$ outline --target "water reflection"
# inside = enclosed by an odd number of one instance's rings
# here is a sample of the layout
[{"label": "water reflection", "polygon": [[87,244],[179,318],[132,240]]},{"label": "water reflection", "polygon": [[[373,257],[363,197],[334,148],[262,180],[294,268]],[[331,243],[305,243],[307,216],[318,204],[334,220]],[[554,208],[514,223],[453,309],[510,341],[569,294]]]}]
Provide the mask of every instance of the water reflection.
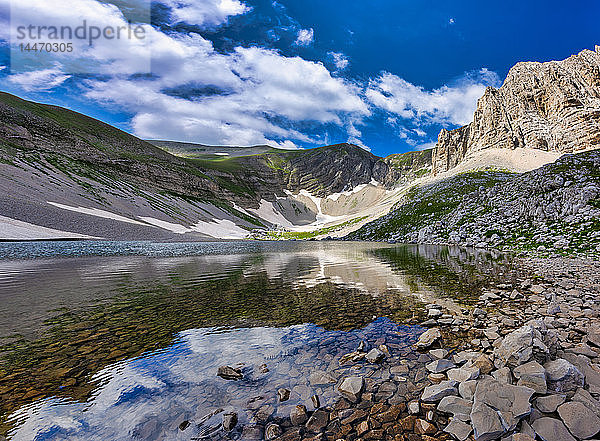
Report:
[{"label": "water reflection", "polygon": [[[45,439],[130,439],[136,434],[145,438],[190,439],[190,433],[172,432],[182,419],[196,419],[216,406],[230,405],[235,396],[247,401],[250,396],[243,393],[244,383],[228,386],[215,377],[216,365],[243,363],[253,376],[257,365],[269,364],[268,380],[258,378],[247,393],[273,396],[274,386],[290,379],[290,371],[299,373],[295,381],[306,386],[307,375],[291,368],[297,364],[309,370],[328,366],[366,335],[391,342],[403,356],[418,329],[398,326],[420,316],[420,302],[444,302],[452,308],[470,299],[483,279],[505,268],[501,256],[455,248],[405,246],[359,243],[226,243],[220,251],[214,244],[170,245],[163,249],[157,244],[91,243],[47,245],[16,245],[16,251],[3,245],[0,254],[30,258],[22,260],[0,260],[0,337],[6,338],[0,365],[0,396],[4,422],[1,433],[10,430],[15,439],[32,439],[36,434]],[[79,257],[57,258],[59,252]],[[54,257],[39,259],[40,254]],[[225,327],[228,332],[214,332]]]}]

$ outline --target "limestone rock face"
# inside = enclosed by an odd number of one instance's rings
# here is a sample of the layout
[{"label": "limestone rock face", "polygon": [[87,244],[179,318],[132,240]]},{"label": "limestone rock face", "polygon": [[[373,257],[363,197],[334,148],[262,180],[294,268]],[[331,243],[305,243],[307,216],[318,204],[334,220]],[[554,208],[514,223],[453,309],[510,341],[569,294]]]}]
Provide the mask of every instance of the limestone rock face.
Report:
[{"label": "limestone rock face", "polygon": [[468,154],[488,148],[527,148],[570,153],[598,147],[600,143],[600,47],[596,46],[596,51],[585,50],[564,60],[543,63],[529,62],[518,63],[509,72],[504,84],[498,89],[489,87],[479,101],[471,124],[452,131],[442,130],[433,153],[433,175],[454,168]]}]

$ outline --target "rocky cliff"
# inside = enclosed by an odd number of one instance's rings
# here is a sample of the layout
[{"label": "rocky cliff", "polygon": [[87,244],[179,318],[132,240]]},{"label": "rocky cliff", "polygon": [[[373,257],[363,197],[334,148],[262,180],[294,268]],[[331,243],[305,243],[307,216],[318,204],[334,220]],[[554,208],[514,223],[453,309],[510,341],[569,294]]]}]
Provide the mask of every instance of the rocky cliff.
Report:
[{"label": "rocky cliff", "polygon": [[562,61],[517,63],[510,71],[503,85],[498,89],[488,88],[478,103],[472,124],[450,131],[442,130],[433,153],[433,175],[453,168],[469,154],[488,148],[528,148],[571,153],[598,147],[600,143],[600,46],[596,46],[596,51],[585,50]]}]

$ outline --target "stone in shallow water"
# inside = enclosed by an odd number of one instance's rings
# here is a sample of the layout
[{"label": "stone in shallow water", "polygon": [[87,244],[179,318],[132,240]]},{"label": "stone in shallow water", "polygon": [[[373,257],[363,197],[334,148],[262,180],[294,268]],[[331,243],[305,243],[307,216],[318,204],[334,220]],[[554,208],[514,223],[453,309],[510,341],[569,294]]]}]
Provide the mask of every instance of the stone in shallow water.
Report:
[{"label": "stone in shallow water", "polygon": [[443,381],[441,383],[429,386],[425,388],[421,397],[421,400],[428,403],[436,402],[447,396],[457,395],[457,391],[456,387],[457,383],[454,381]]},{"label": "stone in shallow water", "polygon": [[307,420],[306,426],[307,430],[316,433],[320,432],[326,427],[329,422],[329,412],[320,409],[315,411],[311,417]]},{"label": "stone in shallow water", "polygon": [[353,402],[357,402],[360,398],[365,384],[363,377],[355,376],[350,377],[346,377],[338,387],[338,392],[343,396]]},{"label": "stone in shallow water", "polygon": [[429,348],[441,338],[441,331],[437,328],[433,328],[428,330],[420,336],[416,344],[418,348],[425,349]]},{"label": "stone in shallow water", "polygon": [[471,425],[465,423],[455,418],[452,418],[449,424],[444,428],[444,432],[451,434],[454,438],[460,441],[466,440],[471,433],[472,429]]},{"label": "stone in shallow water", "polygon": [[234,429],[238,422],[238,417],[237,413],[231,412],[233,413],[225,413],[223,416],[223,420],[222,424],[225,431],[229,432],[230,431]]},{"label": "stone in shallow water", "polygon": [[310,384],[314,386],[331,384],[336,383],[336,379],[332,375],[325,371],[320,370],[312,372],[309,376],[309,380]]},{"label": "stone in shallow water", "polygon": [[542,412],[547,413],[551,413],[555,412],[559,405],[563,404],[565,400],[565,395],[554,394],[549,396],[538,397],[536,400],[536,407]]},{"label": "stone in shallow water", "polygon": [[243,375],[241,370],[239,369],[233,368],[229,366],[221,366],[218,368],[217,375],[220,377],[227,380],[239,380],[243,378]]},{"label": "stone in shallow water", "polygon": [[371,349],[367,354],[365,358],[368,362],[373,363],[377,363],[381,362],[385,358],[385,354],[380,350],[376,348]]},{"label": "stone in shallow water", "polygon": [[434,373],[441,373],[446,371],[455,367],[455,364],[449,360],[445,359],[438,359],[426,365],[426,369],[431,372]]},{"label": "stone in shallow water", "polygon": [[536,434],[544,441],[576,441],[576,440],[561,421],[553,418],[543,417],[536,420],[531,424]]},{"label": "stone in shallow water", "polygon": [[291,391],[289,389],[281,388],[277,391],[279,401],[282,402],[284,402],[288,400],[290,396]]},{"label": "stone in shallow water", "polygon": [[546,370],[548,389],[557,392],[566,392],[575,390],[579,387],[583,387],[584,383],[584,375],[572,364],[566,360],[562,359],[559,359],[545,363],[544,367]]},{"label": "stone in shallow water", "polygon": [[561,418],[571,433],[578,438],[587,439],[597,434],[600,430],[600,419],[590,410],[580,402],[568,402],[558,407],[558,412]]},{"label": "stone in shallow water", "polygon": [[266,426],[265,431],[265,439],[268,441],[273,440],[279,437],[283,432],[280,426],[274,423],[271,423]]},{"label": "stone in shallow water", "polygon": [[308,420],[308,416],[306,408],[304,405],[297,405],[290,411],[290,418],[292,425],[296,425],[295,426],[304,424]]}]

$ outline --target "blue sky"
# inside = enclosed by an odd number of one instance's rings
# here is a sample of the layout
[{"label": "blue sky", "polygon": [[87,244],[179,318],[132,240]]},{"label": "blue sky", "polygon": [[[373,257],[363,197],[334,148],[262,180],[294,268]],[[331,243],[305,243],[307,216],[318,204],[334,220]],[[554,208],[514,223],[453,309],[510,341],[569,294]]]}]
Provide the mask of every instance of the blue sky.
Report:
[{"label": "blue sky", "polygon": [[[515,62],[559,60],[599,43],[597,20],[600,15],[600,4],[596,1],[506,1],[502,2],[374,0],[370,1],[286,0],[162,0],[152,3],[152,18],[143,47],[132,41],[99,41],[91,48],[80,47],[69,57],[93,59],[96,64],[90,73],[73,73],[73,61],[62,55],[26,71],[11,69],[9,51],[10,28],[8,0],[0,0],[1,32],[0,89],[29,99],[57,104],[88,114],[145,138],[159,138],[219,145],[267,144],[305,148],[348,141],[356,143],[381,156],[432,146],[441,128],[454,128],[469,122],[478,99],[487,85],[498,87]],[[99,23],[115,23],[126,20],[119,10],[91,0],[15,0],[38,23],[75,23],[82,18]],[[145,71],[144,59],[151,59],[151,74]]]}]

